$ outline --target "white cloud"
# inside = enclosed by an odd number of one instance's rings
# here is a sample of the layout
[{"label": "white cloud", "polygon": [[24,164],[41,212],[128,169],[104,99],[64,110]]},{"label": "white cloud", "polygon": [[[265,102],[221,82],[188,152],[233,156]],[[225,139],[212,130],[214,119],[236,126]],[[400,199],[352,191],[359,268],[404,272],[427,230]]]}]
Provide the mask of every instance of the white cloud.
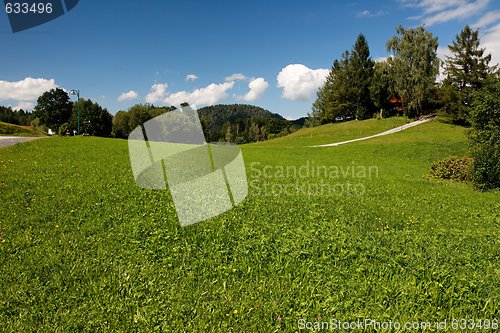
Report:
[{"label": "white cloud", "polygon": [[429,14],[445,10],[456,5],[465,1],[461,0],[405,0],[401,0],[402,4],[407,7],[418,8],[422,8],[425,14]]},{"label": "white cloud", "polygon": [[165,83],[154,84],[151,88],[151,92],[147,95],[145,99],[147,103],[158,103],[170,105],[179,105],[182,103],[186,102],[190,104],[203,105],[210,105],[215,104],[222,99],[227,98],[227,91],[234,86],[234,81],[232,82],[226,82],[218,84],[213,83],[205,87],[189,91],[167,92],[168,85]]},{"label": "white cloud", "polygon": [[225,81],[228,82],[234,81],[237,80],[246,80],[247,78],[244,74],[240,73],[235,73],[225,78]]},{"label": "white cloud", "polygon": [[382,10],[380,10],[376,12],[371,12],[368,10],[364,10],[362,11],[357,13],[357,17],[376,17],[381,16],[385,14],[386,14],[386,12]]},{"label": "white cloud", "polygon": [[28,77],[20,81],[13,82],[5,81],[0,80],[0,100],[30,101],[34,101],[42,94],[46,91],[57,88],[54,79],[49,80],[41,78],[34,78]]},{"label": "white cloud", "polygon": [[[496,64],[500,63],[500,9],[487,11],[487,7],[492,0],[400,0],[403,6],[420,9],[423,13],[415,18],[419,19],[428,26],[438,23],[442,23],[457,19],[463,19],[475,16],[479,17],[476,22],[471,25],[475,28],[480,28],[480,34],[481,46],[485,48],[487,53],[491,53],[492,57],[492,64]],[[440,47],[438,50],[438,56],[443,60],[445,55],[449,55],[448,47]]]},{"label": "white cloud", "polygon": [[439,23],[447,22],[451,20],[468,18],[481,12],[486,8],[490,1],[491,0],[471,0],[473,1],[465,0],[418,0],[416,1],[402,1],[403,5],[407,7],[418,8],[423,11],[422,15],[411,17],[414,19],[421,19],[423,24],[430,26]]},{"label": "white cloud", "polygon": [[500,64],[500,22],[495,25],[487,29],[482,32],[480,38],[481,42],[481,46],[485,48],[487,53],[491,53],[492,59],[490,64]]},{"label": "white cloud", "polygon": [[437,56],[441,61],[441,66],[440,66],[438,75],[436,79],[439,83],[440,82],[446,77],[444,69],[444,60],[445,62],[447,56],[452,56],[451,52],[447,46],[438,46],[437,51]]},{"label": "white cloud", "polygon": [[302,64],[289,64],[281,70],[277,77],[278,87],[283,89],[282,96],[285,98],[292,100],[307,100],[311,98],[313,93],[325,82],[326,78],[329,73],[329,69],[311,69]]},{"label": "white cloud", "polygon": [[264,93],[267,89],[269,85],[267,81],[266,82],[264,78],[259,77],[252,80],[250,82],[248,86],[251,90],[244,95],[245,96],[239,96],[239,98],[245,101],[251,102],[256,100],[260,98]]},{"label": "white cloud", "polygon": [[487,13],[483,16],[475,23],[473,25],[475,28],[479,28],[484,27],[490,25],[490,24],[500,20],[500,11],[492,11],[494,12],[489,12]]},{"label": "white cloud", "polygon": [[21,102],[11,108],[14,110],[20,110],[22,109],[26,111],[27,110],[32,110],[34,107],[34,103],[32,102]]},{"label": "white cloud", "polygon": [[123,101],[135,99],[139,96],[138,95],[136,91],[130,90],[130,91],[122,93],[118,98],[118,101]]},{"label": "white cloud", "polygon": [[161,101],[165,98],[166,90],[168,86],[166,83],[157,83],[159,84],[154,84],[151,88],[151,92],[146,95],[145,100],[148,103],[152,103],[150,104],[156,103]]},{"label": "white cloud", "polygon": [[446,56],[450,56],[452,55],[450,50],[449,50],[448,46],[438,46],[437,50],[437,54],[438,58],[444,61],[446,58]]},{"label": "white cloud", "polygon": [[198,79],[198,76],[194,74],[188,74],[185,79],[185,81],[194,81]]},{"label": "white cloud", "polygon": [[378,57],[374,58],[374,61],[377,62],[384,62],[388,60],[388,57],[386,56],[382,56],[384,57]]},{"label": "white cloud", "polygon": [[210,105],[215,104],[222,99],[227,98],[227,90],[231,89],[234,85],[234,81],[217,84],[213,83],[205,87],[194,90],[190,92],[182,91],[171,93],[166,96],[163,101],[168,104],[173,105],[179,105],[182,103],[186,102],[190,104],[203,105]]}]

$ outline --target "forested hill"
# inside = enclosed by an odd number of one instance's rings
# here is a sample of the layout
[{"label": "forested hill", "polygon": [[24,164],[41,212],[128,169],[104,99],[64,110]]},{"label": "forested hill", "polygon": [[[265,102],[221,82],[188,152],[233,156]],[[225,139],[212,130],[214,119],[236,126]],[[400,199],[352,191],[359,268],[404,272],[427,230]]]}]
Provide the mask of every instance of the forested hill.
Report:
[{"label": "forested hill", "polygon": [[204,130],[207,142],[224,141],[238,143],[245,143],[259,141],[288,134],[301,126],[285,119],[281,116],[257,106],[242,104],[235,104],[227,105],[219,104],[198,109],[199,117]]}]

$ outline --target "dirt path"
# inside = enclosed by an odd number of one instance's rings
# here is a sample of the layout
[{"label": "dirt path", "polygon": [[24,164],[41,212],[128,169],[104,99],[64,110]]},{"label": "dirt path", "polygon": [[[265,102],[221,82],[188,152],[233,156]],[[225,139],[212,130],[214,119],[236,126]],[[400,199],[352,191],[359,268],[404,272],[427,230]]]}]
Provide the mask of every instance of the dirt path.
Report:
[{"label": "dirt path", "polygon": [[402,131],[426,122],[432,119],[433,118],[424,118],[426,119],[421,119],[407,124],[402,126],[391,129],[384,132],[369,136],[350,140],[339,142],[320,145],[312,146],[310,147],[328,147],[337,146],[353,142],[361,141],[373,138],[390,134]]},{"label": "dirt path", "polygon": [[25,137],[7,136],[0,136],[0,148],[14,145],[14,144],[31,141],[34,140],[44,138],[48,138],[46,137]]}]

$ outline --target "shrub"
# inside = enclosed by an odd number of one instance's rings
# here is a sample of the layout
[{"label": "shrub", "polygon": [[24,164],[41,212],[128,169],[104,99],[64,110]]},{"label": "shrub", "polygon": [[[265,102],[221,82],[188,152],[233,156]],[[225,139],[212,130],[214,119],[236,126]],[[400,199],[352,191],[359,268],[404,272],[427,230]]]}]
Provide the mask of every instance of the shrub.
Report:
[{"label": "shrub", "polygon": [[469,157],[465,157],[461,158],[453,156],[449,156],[442,160],[434,162],[431,166],[430,172],[430,176],[435,178],[444,179],[449,179],[457,181],[466,181],[471,180],[471,178],[473,167],[473,159]]},{"label": "shrub", "polygon": [[475,161],[472,180],[477,188],[481,190],[500,188],[500,98],[500,79],[498,75],[492,78],[481,90],[474,92],[471,114],[471,121],[472,127],[469,136],[470,151]]}]

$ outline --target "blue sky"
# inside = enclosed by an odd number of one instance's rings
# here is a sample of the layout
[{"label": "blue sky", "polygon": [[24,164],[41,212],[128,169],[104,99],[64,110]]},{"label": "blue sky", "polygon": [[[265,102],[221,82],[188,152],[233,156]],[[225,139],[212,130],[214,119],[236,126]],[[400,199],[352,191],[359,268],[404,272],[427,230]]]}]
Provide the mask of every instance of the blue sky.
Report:
[{"label": "blue sky", "polygon": [[466,23],[481,28],[482,41],[496,62],[500,62],[500,2],[488,0],[404,0],[384,1],[168,1],[82,0],[73,10],[50,22],[22,32],[12,33],[6,14],[0,12],[0,34],[2,49],[0,53],[0,104],[31,109],[40,93],[55,86],[67,89],[80,89],[82,98],[90,98],[108,109],[112,114],[138,103],[150,102],[156,105],[178,104],[185,100],[200,106],[218,103],[249,103],[263,107],[291,119],[305,116],[310,110],[317,89],[322,83],[334,59],[351,46],[360,32],[367,37],[373,59],[387,56],[385,43],[394,34],[397,23],[409,27],[424,23],[429,30],[440,39],[439,55],[446,54],[446,46]]}]

